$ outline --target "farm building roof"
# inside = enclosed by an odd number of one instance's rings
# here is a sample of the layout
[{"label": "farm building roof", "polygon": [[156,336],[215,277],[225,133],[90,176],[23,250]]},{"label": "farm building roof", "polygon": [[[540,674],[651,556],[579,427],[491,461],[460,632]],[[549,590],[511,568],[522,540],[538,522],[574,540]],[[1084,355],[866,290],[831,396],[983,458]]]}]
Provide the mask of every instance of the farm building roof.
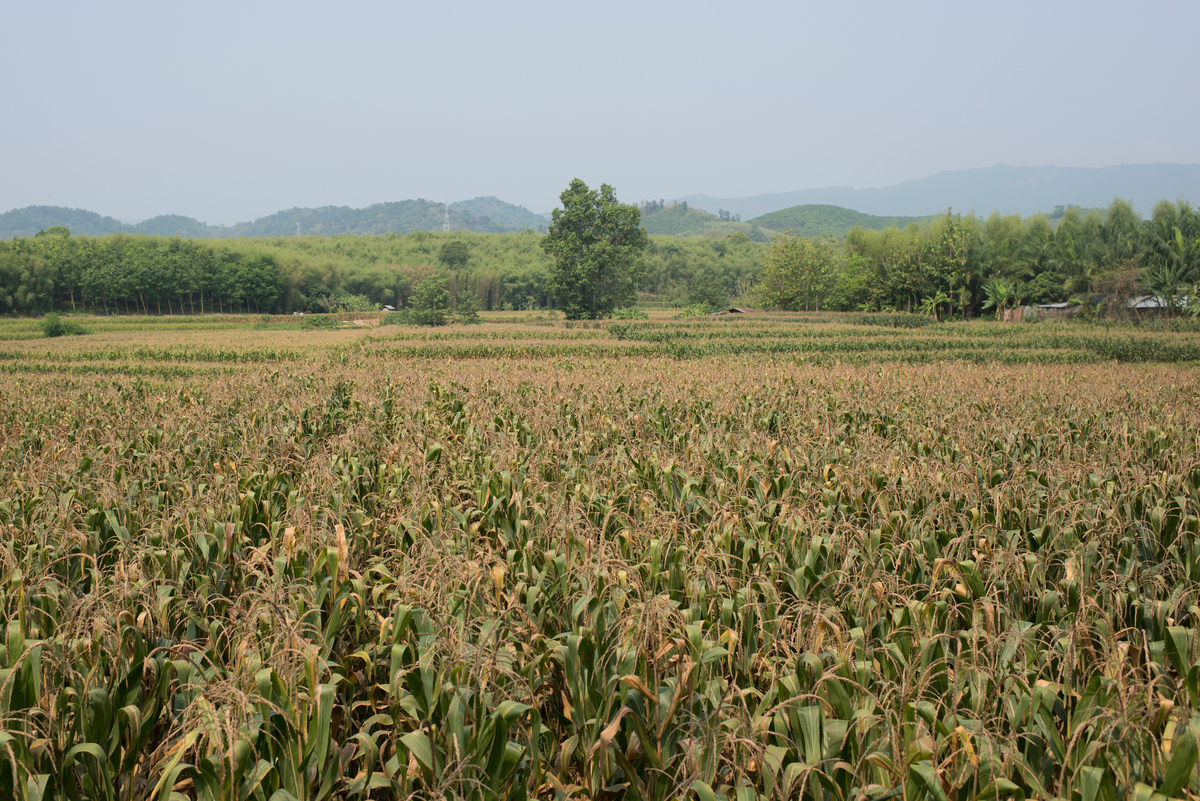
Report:
[{"label": "farm building roof", "polygon": [[[1165,308],[1168,304],[1162,297],[1154,295],[1142,295],[1130,299],[1127,303],[1127,308],[1134,309],[1154,309]],[[1175,302],[1175,306],[1187,306],[1191,301],[1191,297],[1186,295],[1176,297]]]}]

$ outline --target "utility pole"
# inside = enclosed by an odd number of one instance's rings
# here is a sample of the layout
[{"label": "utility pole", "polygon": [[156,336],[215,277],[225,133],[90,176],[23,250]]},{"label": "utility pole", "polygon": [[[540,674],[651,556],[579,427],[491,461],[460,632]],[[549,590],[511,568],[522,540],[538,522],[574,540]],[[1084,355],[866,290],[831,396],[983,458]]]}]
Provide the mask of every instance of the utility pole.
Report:
[{"label": "utility pole", "polygon": [[450,224],[448,210],[448,204],[444,202],[444,207],[445,213],[443,227],[443,232],[450,232]]}]

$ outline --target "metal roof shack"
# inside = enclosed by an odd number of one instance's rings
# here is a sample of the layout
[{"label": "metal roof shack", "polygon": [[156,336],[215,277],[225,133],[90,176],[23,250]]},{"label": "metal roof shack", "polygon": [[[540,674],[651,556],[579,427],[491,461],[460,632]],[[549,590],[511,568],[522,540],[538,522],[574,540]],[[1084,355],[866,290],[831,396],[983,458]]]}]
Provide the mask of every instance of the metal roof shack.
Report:
[{"label": "metal roof shack", "polygon": [[755,310],[748,308],[731,307],[728,309],[715,312],[709,315],[712,316],[718,316],[734,314],[748,314],[755,313]]},{"label": "metal roof shack", "polygon": [[[1127,308],[1136,319],[1140,320],[1152,318],[1166,311],[1169,304],[1162,296],[1152,295],[1141,295],[1130,299],[1126,304]],[[1181,310],[1192,303],[1192,299],[1188,294],[1175,297],[1174,310]]]},{"label": "metal roof shack", "polygon": [[[1142,295],[1130,299],[1127,303],[1127,308],[1134,310],[1162,309],[1168,305],[1166,301],[1159,296],[1151,295]],[[1192,299],[1185,295],[1176,297],[1175,307],[1181,307],[1188,305]]]},{"label": "metal roof shack", "polygon": [[1057,303],[1047,304],[1041,304],[1037,306],[1037,313],[1039,318],[1062,319],[1068,319],[1074,316],[1082,306],[1078,302],[1070,301]]}]

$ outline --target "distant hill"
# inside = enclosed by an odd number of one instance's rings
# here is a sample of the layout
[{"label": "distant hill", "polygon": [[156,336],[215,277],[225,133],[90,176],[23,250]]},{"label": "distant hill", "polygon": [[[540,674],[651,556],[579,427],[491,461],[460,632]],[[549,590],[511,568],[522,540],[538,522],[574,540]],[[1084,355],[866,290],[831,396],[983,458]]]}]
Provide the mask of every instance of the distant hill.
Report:
[{"label": "distant hill", "polygon": [[831,205],[811,204],[791,207],[760,216],[750,221],[764,228],[780,231],[788,230],[794,234],[811,237],[825,235],[841,239],[852,227],[859,226],[872,230],[882,230],[889,227],[903,228],[911,224],[925,224],[933,217],[893,216],[876,216]]},{"label": "distant hill", "polygon": [[30,206],[0,214],[0,238],[29,237],[51,226],[65,226],[75,234],[100,235],[126,230],[127,226],[112,217],[106,217],[90,211],[49,206]]},{"label": "distant hill", "polygon": [[546,228],[551,221],[549,215],[536,214],[523,207],[507,203],[491,196],[450,203],[451,214],[458,211],[476,218],[490,220],[511,230],[522,230],[529,228],[540,231]]},{"label": "distant hill", "polygon": [[[211,226],[189,217],[178,215],[160,215],[136,224],[123,226],[121,230],[126,232],[161,236],[178,236],[186,238],[219,238],[227,235],[225,226]],[[75,233],[82,233],[67,225]]]},{"label": "distant hill", "polygon": [[1148,216],[1157,201],[1182,198],[1200,204],[1200,164],[1134,164],[1099,168],[1027,167],[997,166],[968,170],[939,172],[935,175],[882,188],[856,189],[849,187],[830,187],[739,198],[720,198],[697,194],[684,198],[690,206],[713,212],[725,208],[747,220],[798,205],[833,205],[873,215],[920,216],[934,214],[951,207],[957,212],[972,212],[984,217],[996,210],[1004,214],[1050,213],[1058,205],[1106,208],[1117,196],[1130,201],[1139,212]]},{"label": "distant hill", "polygon": [[[99,235],[123,232],[194,238],[267,237],[310,235],[409,233],[416,230],[442,230],[446,215],[446,206],[440,202],[418,199],[376,204],[362,209],[346,207],[295,208],[232,226],[213,226],[181,215],[162,215],[132,225],[85,210],[46,206],[27,207],[0,214],[0,238],[27,237],[52,226],[64,226],[74,234]],[[522,207],[508,204],[491,196],[449,203],[449,222],[452,230],[492,233],[544,229],[549,220]]]},{"label": "distant hill", "polygon": [[738,222],[723,220],[716,215],[700,209],[690,207],[685,202],[665,205],[642,205],[642,226],[649,234],[673,236],[692,236],[725,235],[740,231],[756,241],[767,241],[774,232],[761,230],[767,226],[754,222]]},{"label": "distant hill", "polygon": [[[1002,166],[945,172],[883,188],[830,187],[736,198],[693,195],[668,206],[654,203],[652,212],[643,207],[643,223],[649,233],[678,236],[718,235],[741,231],[758,240],[768,239],[772,231],[790,229],[797,233],[842,235],[853,209],[863,216],[892,218],[886,222],[858,219],[863,226],[903,224],[951,209],[958,213],[1051,214],[1058,207],[1107,208],[1115,197],[1131,201],[1138,212],[1148,216],[1158,201],[1184,199],[1200,205],[1200,164],[1141,164],[1096,168],[1020,167]],[[99,235],[120,232],[203,238],[405,233],[420,230],[441,231],[447,210],[441,202],[418,199],[375,204],[361,209],[347,207],[295,208],[231,226],[210,225],[189,217],[164,214],[132,225],[86,210],[36,205],[0,214],[0,239],[31,236],[51,226],[62,225],[76,234]],[[478,232],[543,231],[551,218],[489,196],[449,203],[450,228]],[[767,215],[797,208],[839,208],[839,212],[789,212],[789,217],[775,218]]]}]

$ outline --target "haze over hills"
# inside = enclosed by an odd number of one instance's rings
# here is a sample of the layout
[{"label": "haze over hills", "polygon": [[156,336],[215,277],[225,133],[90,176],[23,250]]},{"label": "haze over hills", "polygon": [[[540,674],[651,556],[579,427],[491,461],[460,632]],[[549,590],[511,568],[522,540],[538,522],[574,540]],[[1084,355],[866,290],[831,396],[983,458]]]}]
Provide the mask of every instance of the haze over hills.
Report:
[{"label": "haze over hills", "polygon": [[876,216],[830,205],[800,205],[770,213],[748,221],[733,220],[727,213],[723,218],[682,202],[673,204],[642,204],[642,223],[647,233],[674,236],[718,236],[741,232],[754,241],[767,242],[779,231],[788,231],[796,235],[810,237],[826,235],[841,239],[855,225],[870,230],[882,230],[889,227],[903,228],[911,224],[923,224],[931,220],[931,216],[919,217]]},{"label": "haze over hills", "polygon": [[857,226],[870,230],[882,230],[889,227],[904,228],[910,224],[925,224],[933,217],[899,216],[877,216],[826,204],[809,204],[785,208],[755,218],[749,222],[774,231],[789,231],[797,236],[813,237],[825,235],[841,238],[850,229]]},{"label": "haze over hills", "polygon": [[1084,207],[1106,207],[1117,197],[1131,201],[1137,210],[1148,217],[1157,201],[1183,199],[1200,204],[1200,164],[1133,164],[1098,168],[1018,167],[1000,165],[984,168],[944,172],[882,188],[856,189],[849,187],[829,187],[735,198],[721,198],[698,194],[682,198],[691,206],[715,213],[722,208],[749,220],[774,211],[800,205],[826,204],[881,216],[927,216],[952,207],[954,211],[988,216],[994,209],[1004,214],[1027,215],[1052,211],[1057,205],[1076,205]]},{"label": "haze over hills", "polygon": [[[232,226],[210,225],[181,215],[160,215],[132,225],[90,211],[49,206],[32,206],[0,214],[0,238],[27,237],[52,226],[64,226],[77,235],[101,235],[115,233],[146,234],[192,238],[268,237],[296,235],[322,235],[408,233],[417,230],[442,230],[446,215],[446,206],[440,202],[419,199],[375,204],[359,210],[348,207],[295,208]],[[449,203],[449,222],[452,230],[494,233],[544,229],[550,220],[521,207],[509,204],[491,196]]]},{"label": "haze over hills", "polygon": [[[1116,196],[1131,201],[1139,212],[1147,216],[1158,201],[1183,199],[1200,204],[1200,164],[1144,164],[1094,168],[1020,167],[1004,166],[945,172],[884,188],[864,189],[833,187],[733,198],[693,195],[643,217],[648,232],[680,236],[718,234],[740,230],[755,238],[763,238],[760,231],[787,230],[808,235],[827,233],[838,237],[854,223],[870,228],[899,225],[952,208],[957,212],[987,216],[991,211],[1027,215],[1071,205],[1106,208]],[[52,226],[65,226],[75,234],[100,235],[120,232],[201,238],[400,233],[442,229],[446,208],[441,202],[418,199],[376,204],[360,209],[347,207],[295,208],[231,226],[209,225],[189,217],[163,214],[132,225],[91,211],[49,206],[32,206],[0,214],[0,238],[27,237]],[[490,196],[448,204],[451,230],[501,233],[528,229],[543,230],[550,222],[549,214],[538,214]],[[791,210],[783,218],[764,217],[783,210]]]}]

